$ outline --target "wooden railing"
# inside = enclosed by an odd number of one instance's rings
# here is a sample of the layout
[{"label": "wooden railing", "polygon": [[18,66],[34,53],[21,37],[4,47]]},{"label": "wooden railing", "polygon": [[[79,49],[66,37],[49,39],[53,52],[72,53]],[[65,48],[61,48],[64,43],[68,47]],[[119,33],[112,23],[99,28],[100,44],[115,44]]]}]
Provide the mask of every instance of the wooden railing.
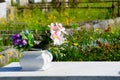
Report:
[{"label": "wooden railing", "polygon": [[[114,17],[114,15],[113,15],[115,11],[115,8],[117,8],[117,16],[120,16],[120,9],[119,11],[120,7],[120,0],[114,0],[102,1],[98,0],[94,1],[90,1],[88,0],[87,2],[83,2],[80,0],[75,0],[77,1],[73,0],[72,2],[63,2],[59,1],[55,2],[54,0],[54,2],[50,2],[38,3],[31,3],[30,2],[29,7],[25,7],[19,8],[17,9],[31,9],[35,7],[37,7],[41,9],[48,9],[48,10],[53,8],[57,8],[62,9],[63,8],[68,9],[66,8],[79,9],[90,9],[88,8],[93,9],[111,9],[112,11],[111,15]],[[102,3],[108,4],[106,3],[111,3],[111,5],[109,6],[103,6],[105,5],[101,6],[91,6],[89,5],[93,3],[98,4],[99,3],[103,4]],[[88,4],[85,6],[78,6],[78,4]]]}]

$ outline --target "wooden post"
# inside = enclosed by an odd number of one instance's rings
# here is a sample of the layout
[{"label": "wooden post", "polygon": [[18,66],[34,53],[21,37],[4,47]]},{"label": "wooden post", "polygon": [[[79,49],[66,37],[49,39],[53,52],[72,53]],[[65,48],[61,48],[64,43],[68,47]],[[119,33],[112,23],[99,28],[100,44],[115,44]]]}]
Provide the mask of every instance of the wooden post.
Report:
[{"label": "wooden post", "polygon": [[120,9],[119,11],[120,5],[120,1],[118,1],[118,15],[116,16],[120,17]]},{"label": "wooden post", "polygon": [[7,14],[9,20],[14,20],[16,18],[17,14],[17,8],[13,6],[9,7],[8,8],[8,14],[7,12],[8,16]]},{"label": "wooden post", "polygon": [[0,0],[0,2],[5,2],[5,0]]},{"label": "wooden post", "polygon": [[115,17],[114,12],[115,7],[114,2],[113,0],[112,2],[112,8],[111,6],[112,10],[112,17]]}]

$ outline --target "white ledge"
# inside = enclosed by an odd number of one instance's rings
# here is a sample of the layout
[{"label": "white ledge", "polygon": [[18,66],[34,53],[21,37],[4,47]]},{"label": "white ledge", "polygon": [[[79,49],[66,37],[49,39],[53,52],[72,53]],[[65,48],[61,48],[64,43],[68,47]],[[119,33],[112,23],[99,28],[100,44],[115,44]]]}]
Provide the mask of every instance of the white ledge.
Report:
[{"label": "white ledge", "polygon": [[[120,62],[52,62],[51,64],[52,66],[48,69],[44,71],[22,71],[22,70],[18,62],[14,62],[2,68],[0,68],[0,79],[1,80],[1,78],[4,79],[8,77],[9,77],[10,80],[10,77],[14,77],[15,78],[20,77],[18,78],[22,77],[22,79],[19,80],[26,80],[24,79],[23,78],[24,77],[82,77],[82,79],[89,76],[89,77],[102,77],[106,78],[110,77],[112,78],[112,77],[117,80],[117,78],[119,78],[118,80],[120,79]],[[56,78],[55,78],[54,80],[60,80]],[[11,79],[16,80],[18,79],[14,79],[13,78]],[[100,78],[99,79],[95,79],[95,80],[99,80]],[[36,79],[34,80],[38,80],[40,79]],[[49,80],[51,78],[47,79]],[[78,79],[73,79],[76,80]],[[84,79],[87,80],[88,80],[88,79]],[[88,78],[90,79],[90,80],[92,79]],[[45,80],[47,80],[46,78]],[[104,79],[106,80],[108,79]],[[111,78],[110,80],[112,80]]]}]

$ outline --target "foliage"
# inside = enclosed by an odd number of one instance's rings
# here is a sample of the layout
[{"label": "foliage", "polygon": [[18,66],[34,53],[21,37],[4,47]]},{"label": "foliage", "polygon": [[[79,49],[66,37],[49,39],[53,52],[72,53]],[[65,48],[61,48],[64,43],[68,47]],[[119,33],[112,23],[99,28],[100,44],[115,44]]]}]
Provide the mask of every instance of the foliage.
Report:
[{"label": "foliage", "polygon": [[76,31],[71,35],[67,37],[67,40],[65,44],[58,46],[54,46],[50,47],[50,50],[52,54],[53,52],[54,60],[57,61],[119,61],[120,59],[120,31],[119,27],[115,27],[117,28],[111,31],[107,32],[105,32],[101,33],[92,31],[91,30],[85,31],[87,30]]},{"label": "foliage", "polygon": [[25,50],[30,48],[33,47],[34,43],[34,38],[32,33],[28,30],[24,31],[23,31],[19,34],[14,34],[12,37],[13,44],[17,49],[22,50],[20,49],[25,49]]}]

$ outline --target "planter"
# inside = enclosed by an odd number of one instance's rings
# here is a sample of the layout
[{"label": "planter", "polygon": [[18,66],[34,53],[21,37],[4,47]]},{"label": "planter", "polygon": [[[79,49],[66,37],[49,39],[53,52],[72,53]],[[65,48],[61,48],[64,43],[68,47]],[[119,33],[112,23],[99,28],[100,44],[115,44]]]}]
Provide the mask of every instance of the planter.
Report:
[{"label": "planter", "polygon": [[31,70],[29,71],[34,70],[45,70],[50,67],[50,64],[53,58],[51,53],[49,51],[45,50],[42,50],[38,51],[24,51],[22,54],[22,56],[20,60],[20,64],[22,68],[22,70]]}]

